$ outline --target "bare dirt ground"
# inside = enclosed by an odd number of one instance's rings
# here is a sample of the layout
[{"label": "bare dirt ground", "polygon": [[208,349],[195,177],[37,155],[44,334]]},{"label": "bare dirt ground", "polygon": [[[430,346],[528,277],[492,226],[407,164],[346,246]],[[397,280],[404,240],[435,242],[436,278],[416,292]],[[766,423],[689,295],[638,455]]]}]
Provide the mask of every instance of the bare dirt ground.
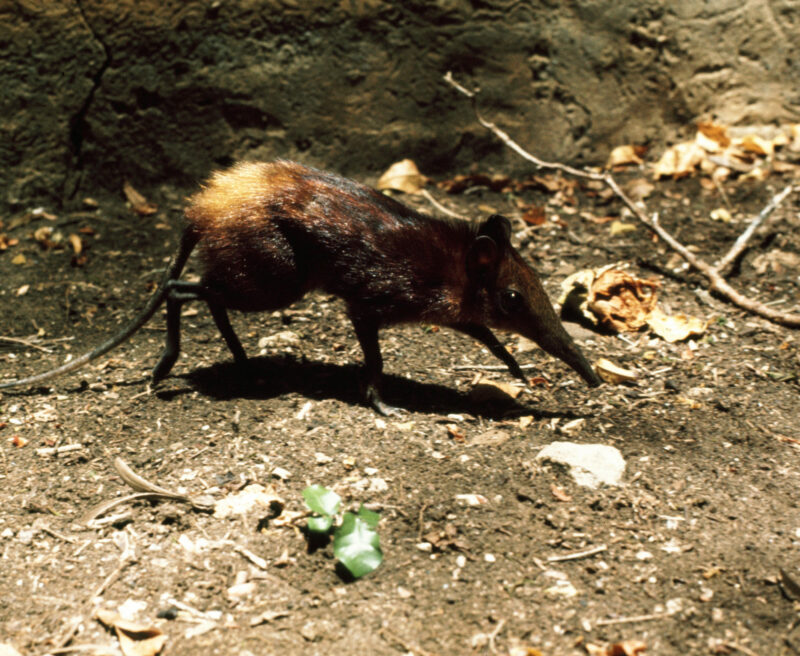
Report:
[{"label": "bare dirt ground", "polygon": [[[651,654],[797,654],[800,650],[797,600],[790,581],[800,581],[799,339],[796,333],[694,293],[700,280],[687,272],[672,273],[671,253],[641,228],[610,237],[609,226],[586,219],[619,211],[597,195],[578,188],[574,203],[549,207],[547,224],[528,229],[517,219],[519,249],[538,266],[553,299],[563,278],[576,269],[624,261],[637,275],[659,279],[661,306],[708,319],[708,331],[692,343],[669,344],[647,332],[616,336],[573,327],[589,360],[604,357],[641,373],[637,383],[588,389],[568,367],[534,349],[517,357],[546,380],[513,400],[484,402],[471,393],[477,377],[513,384],[508,372],[461,368],[498,364],[480,345],[448,330],[415,325],[388,329],[382,335],[386,401],[405,410],[403,418],[382,419],[361,403],[358,391],[359,348],[339,301],[318,295],[276,315],[233,316],[234,326],[264,375],[262,384],[244,384],[204,307],[190,308],[184,320],[184,352],[169,380],[151,392],[147,377],[162,348],[163,324],[158,315],[130,341],[96,363],[35,390],[9,390],[0,397],[0,637],[24,654],[54,653],[59,647],[95,645],[88,653],[117,653],[117,638],[93,618],[96,608],[122,611],[165,632],[164,654],[584,654],[588,645],[640,639]],[[160,210],[137,217],[120,199],[99,198],[99,207],[49,216],[25,212],[2,218],[9,247],[0,254],[0,335],[28,342],[0,341],[0,378],[44,371],[99,343],[139,310],[177,242],[183,191],[164,187],[147,194]],[[713,222],[708,215],[725,201],[693,179],[658,184],[648,203],[671,231],[713,262],[785,181],[777,178],[726,187],[734,222]],[[330,545],[310,545],[291,513],[303,511],[301,491],[314,482],[336,489],[350,509],[362,502],[381,513],[382,567],[355,583],[338,575]],[[795,193],[779,208],[747,252],[731,281],[744,291],[788,309],[797,303],[800,280],[800,200]],[[285,503],[222,519],[177,502],[136,501],[110,510],[111,519],[89,530],[77,521],[96,504],[131,493],[112,467],[118,455],[149,480],[171,489],[223,498],[257,482]],[[617,446],[628,463],[622,487],[594,490],[578,487],[564,471],[535,462],[540,448],[557,439]],[[520,216],[510,195],[478,189],[440,200],[476,218],[495,211]],[[43,248],[42,227],[82,238],[82,261],[68,248]],[[543,206],[549,197],[533,189],[522,196]],[[548,560],[593,549],[594,554],[567,560]],[[504,334],[503,341],[518,351],[518,337]]]}]

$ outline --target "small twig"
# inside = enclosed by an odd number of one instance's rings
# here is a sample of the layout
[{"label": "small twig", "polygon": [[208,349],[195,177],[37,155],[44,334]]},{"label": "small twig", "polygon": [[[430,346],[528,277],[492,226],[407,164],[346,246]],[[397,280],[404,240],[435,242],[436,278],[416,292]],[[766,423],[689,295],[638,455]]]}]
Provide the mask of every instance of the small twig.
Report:
[{"label": "small twig", "polygon": [[742,645],[741,644],[728,641],[721,640],[719,641],[715,641],[715,644],[721,647],[741,652],[747,656],[758,656],[757,653]]},{"label": "small twig", "polygon": [[[444,77],[445,81],[460,93],[469,99],[478,122],[512,150],[538,168],[557,170],[579,178],[603,182],[639,221],[655,233],[708,280],[710,290],[716,292],[744,310],[788,327],[800,328],[800,314],[777,311],[760,302],[745,296],[738,292],[729,285],[720,272],[720,267],[715,267],[698,258],[672,236],[659,224],[656,216],[649,218],[642,204],[636,203],[623,191],[609,172],[601,173],[579,169],[560,163],[541,160],[524,149],[505,132],[493,123],[483,118],[478,110],[476,92],[468,89],[456,81],[449,71]],[[773,199],[775,206],[785,197],[782,192]],[[774,208],[768,207],[760,214],[765,214],[764,220]],[[739,239],[743,244],[751,237],[743,235]],[[753,232],[759,226],[755,225]]]},{"label": "small twig", "polygon": [[80,518],[80,522],[87,525],[120,504],[142,499],[164,501],[172,501],[190,504],[194,510],[207,511],[213,510],[215,501],[206,495],[190,496],[173,492],[147,480],[132,470],[121,458],[117,457],[114,461],[114,466],[123,481],[136,491],[136,493],[122,497],[115,498],[104,502],[92,508]]},{"label": "small twig", "polygon": [[597,626],[606,626],[627,623],[632,623],[650,621],[669,618],[675,614],[667,612],[665,613],[658,613],[635,616],[624,617],[608,619],[600,619],[593,623]]},{"label": "small twig", "polygon": [[94,656],[121,656],[122,652],[118,649],[113,648],[108,645],[96,644],[87,643],[87,644],[76,645],[52,650],[47,653],[57,655],[89,652]]},{"label": "small twig", "polygon": [[38,345],[28,340],[6,336],[0,336],[0,341],[12,343],[20,344],[27,347],[39,350],[46,353],[52,353],[52,350]]},{"label": "small twig", "polygon": [[423,542],[424,524],[424,516],[425,510],[431,505],[427,502],[424,502],[420,508],[418,518],[418,542]]},{"label": "small twig", "polygon": [[497,650],[496,648],[495,641],[500,632],[503,628],[505,624],[505,619],[501,619],[498,623],[494,630],[488,635],[489,641],[488,645],[491,653],[493,654],[497,654]]},{"label": "small twig", "polygon": [[46,526],[42,526],[41,529],[44,532],[58,539],[62,540],[71,544],[75,544],[76,540],[73,538],[62,534]]},{"label": "small twig", "polygon": [[267,570],[269,565],[266,560],[258,556],[244,547],[234,543],[232,543],[232,549],[249,561],[254,565],[263,570]]},{"label": "small twig", "polygon": [[36,449],[36,454],[40,456],[54,456],[59,457],[74,451],[80,451],[85,447],[81,444],[69,444],[56,447],[44,447]]},{"label": "small twig", "polygon": [[596,547],[582,551],[563,555],[551,556],[547,558],[547,562],[559,562],[579,559],[592,556],[607,550],[607,545],[600,545]]},{"label": "small twig", "polygon": [[434,198],[430,192],[425,189],[422,189],[420,194],[440,212],[450,217],[462,220],[469,220],[469,217],[462,215],[447,208]]},{"label": "small twig", "polygon": [[764,224],[768,217],[789,194],[792,190],[791,184],[782,191],[774,196],[756,217],[754,217],[747,229],[740,235],[727,254],[717,262],[714,268],[719,272],[723,271],[737,259],[746,246],[747,243],[759,227]]}]

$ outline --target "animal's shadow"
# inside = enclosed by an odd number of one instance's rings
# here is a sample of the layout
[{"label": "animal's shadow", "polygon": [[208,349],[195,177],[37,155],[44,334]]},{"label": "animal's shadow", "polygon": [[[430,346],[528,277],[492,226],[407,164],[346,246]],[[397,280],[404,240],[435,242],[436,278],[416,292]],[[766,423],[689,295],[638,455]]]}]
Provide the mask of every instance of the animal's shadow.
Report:
[{"label": "animal's shadow", "polygon": [[[354,364],[341,365],[284,357],[256,357],[249,361],[250,367],[246,370],[229,361],[198,368],[180,376],[189,382],[194,390],[212,398],[224,400],[239,398],[267,400],[291,393],[296,393],[308,398],[318,400],[336,399],[348,404],[364,406],[365,402],[361,394],[361,366]],[[447,386],[422,382],[389,373],[382,376],[381,383],[382,396],[386,403],[405,411],[441,414],[462,413],[494,419],[525,414],[543,418],[555,417],[568,418],[578,416],[568,410],[550,411],[525,406],[511,399],[478,404],[465,393]],[[188,388],[170,389],[168,379],[162,389],[157,391],[158,397],[167,399],[188,393]]]}]

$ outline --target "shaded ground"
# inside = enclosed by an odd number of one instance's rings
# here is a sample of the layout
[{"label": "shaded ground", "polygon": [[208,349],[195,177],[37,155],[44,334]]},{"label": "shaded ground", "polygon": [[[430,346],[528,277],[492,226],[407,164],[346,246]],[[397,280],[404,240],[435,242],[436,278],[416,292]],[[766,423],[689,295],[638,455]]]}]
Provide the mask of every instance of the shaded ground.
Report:
[{"label": "shaded ground", "polygon": [[[585,654],[585,644],[638,638],[655,654],[722,653],[793,654],[800,650],[796,607],[777,583],[780,568],[800,581],[798,335],[712,299],[709,306],[692,292],[696,284],[667,277],[669,255],[641,229],[610,238],[607,224],[592,223],[578,212],[602,216],[616,210],[582,191],[573,212],[554,207],[560,221],[518,233],[522,251],[536,260],[553,298],[562,279],[577,268],[627,260],[640,275],[660,277],[662,307],[710,319],[708,331],[695,345],[669,344],[644,333],[618,337],[577,330],[589,359],[604,357],[642,373],[639,384],[588,390],[571,370],[536,350],[518,356],[550,381],[508,403],[481,405],[469,395],[478,371],[457,367],[498,364],[480,345],[450,331],[411,326],[385,330],[386,400],[407,410],[401,419],[381,420],[358,400],[357,377],[360,351],[338,300],[316,296],[273,316],[234,316],[234,324],[250,354],[259,354],[259,339],[288,331],[256,358],[265,382],[254,386],[243,384],[204,309],[186,316],[184,354],[167,382],[152,394],[146,378],[161,349],[163,325],[156,319],[128,343],[86,369],[53,382],[51,391],[8,392],[0,400],[0,636],[26,654],[48,653],[78,624],[72,645],[117,643],[91,616],[95,607],[125,608],[168,633],[165,654],[434,654],[501,653],[524,646],[549,654]],[[176,242],[182,191],[166,188],[151,195],[161,211],[139,218],[116,199],[100,199],[100,207],[50,218],[33,215],[3,217],[8,238],[21,240],[0,254],[2,305],[0,334],[36,343],[0,342],[1,378],[43,371],[96,344],[139,309]],[[301,490],[312,482],[335,488],[352,508],[363,502],[380,512],[384,565],[361,581],[348,583],[336,573],[330,544],[311,551],[301,531],[281,524],[266,509],[233,519],[218,519],[180,504],[140,502],[116,508],[117,520],[94,530],[82,529],[75,520],[99,502],[130,492],[111,467],[116,455],[161,486],[222,497],[256,481],[285,499],[285,512],[303,510]],[[735,222],[726,225],[706,218],[723,201],[691,179],[659,186],[648,202],[672,231],[708,257],[722,253],[773,191],[763,184],[728,189]],[[739,288],[788,308],[798,299],[799,271],[776,262],[759,274],[757,257],[777,251],[800,255],[798,198],[791,195],[748,251],[733,280]],[[628,461],[624,487],[591,491],[576,486],[564,472],[534,464],[541,446],[561,439],[615,445]],[[481,191],[441,200],[466,213],[516,212],[507,194]],[[30,235],[43,226],[82,236],[86,262],[73,267],[70,249],[44,249]],[[546,559],[605,545],[596,555],[557,563]],[[79,444],[59,458],[37,450]],[[253,565],[237,547],[266,559],[266,569]],[[485,379],[512,382],[507,372],[483,371]],[[457,495],[481,495],[486,502],[471,507]],[[182,607],[176,619],[157,619],[159,612]],[[542,204],[546,198],[531,190],[524,198]]]}]

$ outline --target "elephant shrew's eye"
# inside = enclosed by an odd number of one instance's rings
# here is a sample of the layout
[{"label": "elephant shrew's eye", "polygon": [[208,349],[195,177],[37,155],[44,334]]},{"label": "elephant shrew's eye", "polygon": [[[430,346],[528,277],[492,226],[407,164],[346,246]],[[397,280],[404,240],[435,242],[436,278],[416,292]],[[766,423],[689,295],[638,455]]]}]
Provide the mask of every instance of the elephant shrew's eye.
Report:
[{"label": "elephant shrew's eye", "polygon": [[520,310],[523,305],[523,297],[518,291],[511,289],[504,289],[499,296],[499,305],[504,314],[512,314]]}]

